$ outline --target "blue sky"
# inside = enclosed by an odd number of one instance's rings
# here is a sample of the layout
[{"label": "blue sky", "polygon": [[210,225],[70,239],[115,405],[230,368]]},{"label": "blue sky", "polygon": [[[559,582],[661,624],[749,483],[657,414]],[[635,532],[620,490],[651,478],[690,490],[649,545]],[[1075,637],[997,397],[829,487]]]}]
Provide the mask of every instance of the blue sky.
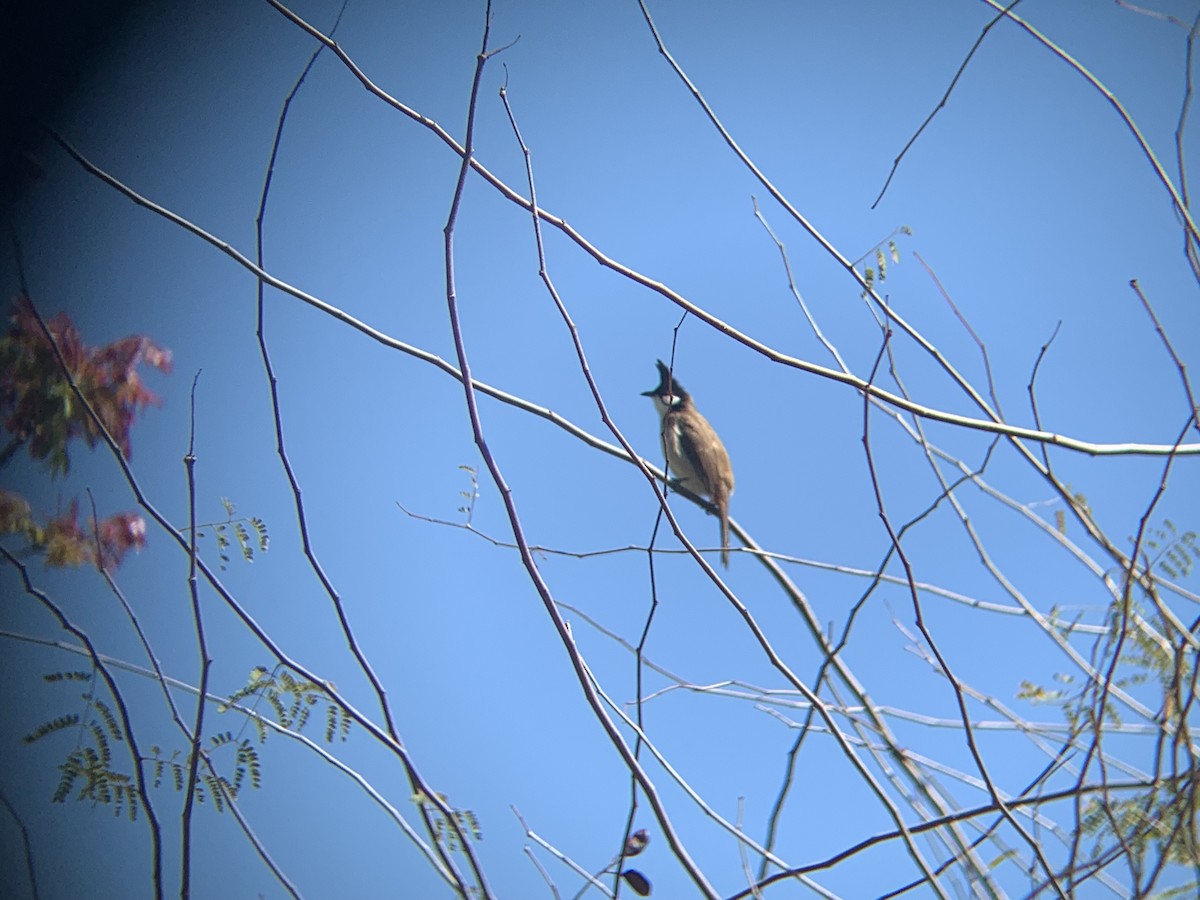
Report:
[{"label": "blue sky", "polygon": [[[901,258],[881,286],[890,303],[982,391],[987,382],[979,351],[914,253],[926,262],[986,346],[1005,420],[1033,428],[1027,385],[1040,349],[1062,322],[1037,378],[1044,429],[1090,442],[1173,443],[1189,412],[1178,374],[1128,282],[1137,278],[1190,371],[1197,371],[1200,306],[1169,197],[1113,108],[1082,77],[1009,22],[996,26],[873,210],[895,157],[938,101],[993,10],[986,3],[652,3],[665,42],[745,151],[823,236],[853,261],[893,235]],[[479,853],[498,897],[549,897],[510,805],[552,845],[594,872],[618,849],[629,809],[629,774],[585,703],[565,650],[515,552],[400,511],[459,522],[467,465],[480,471],[472,526],[503,542],[513,538],[501,498],[479,460],[458,382],[280,292],[267,291],[266,328],[291,460],[302,488],[313,547],[394,707],[399,731],[426,780],[481,822]],[[777,248],[754,216],[753,197],[785,245],[800,294],[855,376],[867,377],[882,339],[858,285],[737,161],[656,49],[636,3],[495,3],[492,42],[518,41],[485,69],[477,114],[476,157],[524,195],[524,164],[497,93],[502,81],[532,157],[540,203],[608,255],[784,355],[835,368],[789,291]],[[275,450],[269,393],[255,341],[255,278],[216,249],[123,197],[47,143],[43,178],[12,208],[31,291],[44,314],[68,309],[92,345],[140,332],[174,351],[175,374],[149,380],[165,400],[135,430],[133,470],[157,509],[184,525],[189,386],[196,371],[198,518],[221,519],[221,496],[270,527],[270,552],[220,573],[223,583],[284,649],[378,721],[378,706],[301,551],[293,500]],[[194,3],[137,12],[52,124],[88,160],[251,257],[259,196],[282,101],[317,45],[268,4]],[[441,241],[459,162],[432,134],[367,93],[333,54],[323,53],[290,108],[265,218],[264,262],[270,273],[393,337],[453,362]],[[482,399],[482,421],[530,543],[592,557],[538,556],[553,596],[635,644],[658,597],[645,655],[694,686],[736,682],[789,691],[735,610],[688,555],[658,555],[652,584],[645,554],[659,505],[639,470],[514,407]],[[863,449],[863,400],[851,387],[780,365],[691,316],[678,330],[675,372],[724,439],[738,479],[731,514],[765,549],[804,560],[786,566],[819,621],[839,634],[857,601],[888,550]],[[456,234],[458,296],[473,375],[609,440],[564,326],[539,278],[530,216],[475,176],[469,179]],[[1,785],[32,831],[42,896],[149,895],[146,827],[81,803],[48,803],[73,735],[25,747],[18,737],[82,701],[39,675],[85,665],[68,653],[7,636],[0,662],[8,695],[22,698],[0,726]],[[261,747],[264,785],[239,804],[304,896],[445,896],[444,885],[377,805],[299,744],[276,736]],[[659,461],[653,360],[669,358],[681,308],[597,263],[557,231],[545,228],[547,260],[613,420],[642,456]],[[674,767],[719,813],[761,841],[796,730],[745,698],[674,689],[643,704],[648,733]],[[461,139],[484,11],[481,4],[350,2],[336,39],[377,85]],[[1114,5],[1029,0],[1016,9],[1105,83],[1127,108],[1172,178],[1186,55],[1182,28]],[[1007,443],[999,444],[983,478],[1019,508],[967,487],[960,497],[994,564],[1033,607],[1101,624],[1109,599],[1098,577],[1018,508],[1052,523],[1063,501]],[[923,592],[925,619],[959,680],[1037,724],[1061,724],[1062,712],[1016,699],[1022,680],[1050,686],[1079,669],[1029,617],[987,611]],[[812,734],[803,748],[776,851],[792,865],[810,864],[891,827],[890,817],[828,735]],[[914,612],[904,584],[885,584],[863,605],[842,658],[877,705],[957,723],[953,692],[911,648]],[[185,582],[187,557],[153,529],[149,546],[118,577],[169,674],[193,684],[199,671]],[[1052,467],[1124,551],[1162,476],[1164,459],[1051,451]],[[916,580],[984,602],[1015,607],[945,502],[904,539]],[[726,578],[791,669],[810,687],[824,657],[792,605],[752,556],[736,553]],[[197,813],[195,895],[284,896],[231,822],[206,806]],[[890,517],[903,525],[942,493],[920,446],[878,410],[870,417],[873,455]],[[34,577],[114,658],[146,663],[115,600],[95,574],[34,568]],[[681,838],[722,897],[746,886],[737,846],[646,756]],[[111,458],[76,451],[71,478],[51,484],[22,462],[3,474],[46,508],[89,487],[111,512],[135,503]],[[209,589],[203,597],[217,695],[238,690],[252,667],[276,663]],[[902,845],[894,840],[813,878],[839,897],[877,896],[919,875]],[[980,412],[921,349],[897,331],[890,349],[915,402],[972,418]],[[578,614],[564,610],[586,663],[619,705],[636,699],[634,657]],[[990,773],[1006,791],[1019,792],[1049,758],[1008,726],[978,733]],[[402,769],[362,728],[329,748],[414,819]],[[942,765],[977,776],[960,729],[888,718],[899,744]],[[694,892],[644,800],[634,819],[653,839],[636,864],[665,898]],[[1194,456],[1178,458],[1152,521],[1195,530],[1200,478]],[[121,676],[143,724],[142,746],[184,747],[152,680]],[[4,570],[4,632],[60,641],[65,637]],[[929,441],[975,468],[992,440],[981,432],[926,422]],[[166,829],[167,893],[177,891],[179,794],[163,787],[152,795]],[[696,547],[716,546],[717,521],[675,497],[670,505]],[[1111,750],[1144,772],[1152,765],[1148,737],[1114,736]],[[1066,534],[1102,571],[1113,564],[1072,519]],[[327,30],[339,5],[306,1],[290,8]],[[965,808],[987,795],[943,773],[940,786]],[[580,886],[568,868],[539,853],[566,897]],[[21,871],[13,823],[2,820],[7,871]],[[1031,887],[1011,863],[996,876],[1014,896]],[[1146,4],[1192,23],[1196,3]],[[211,733],[245,727],[209,708]],[[1194,602],[1169,595],[1182,620],[1195,619]],[[972,701],[973,718],[1002,722],[996,709]],[[16,293],[17,274],[6,249],[5,292]],[[1194,127],[1183,142],[1192,171],[1198,163]],[[809,896],[796,882],[766,896]],[[648,670],[644,694],[670,686]],[[1086,658],[1094,638],[1077,634],[1071,642]],[[680,547],[663,523],[658,547]],[[1067,808],[1045,814],[1069,830]],[[1157,710],[1152,686],[1135,695]]]}]

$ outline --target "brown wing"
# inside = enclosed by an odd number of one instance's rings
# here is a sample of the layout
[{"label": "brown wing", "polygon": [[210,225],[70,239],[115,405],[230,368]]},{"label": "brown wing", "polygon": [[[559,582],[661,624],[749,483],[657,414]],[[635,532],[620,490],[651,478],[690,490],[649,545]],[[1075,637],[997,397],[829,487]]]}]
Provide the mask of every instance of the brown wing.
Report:
[{"label": "brown wing", "polygon": [[707,421],[693,409],[691,416],[680,416],[675,423],[681,434],[681,448],[693,470],[701,481],[703,491],[715,502],[727,501],[733,490],[734,483],[732,470],[728,454],[715,431]]}]

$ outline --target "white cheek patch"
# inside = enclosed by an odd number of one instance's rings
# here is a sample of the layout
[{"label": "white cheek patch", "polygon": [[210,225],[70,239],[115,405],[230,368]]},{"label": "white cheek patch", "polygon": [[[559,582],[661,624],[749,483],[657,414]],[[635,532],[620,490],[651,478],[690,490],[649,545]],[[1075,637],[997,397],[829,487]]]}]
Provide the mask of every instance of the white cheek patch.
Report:
[{"label": "white cheek patch", "polygon": [[680,400],[676,395],[665,394],[667,395],[656,395],[652,398],[660,411],[664,413],[671,410],[679,404]]}]

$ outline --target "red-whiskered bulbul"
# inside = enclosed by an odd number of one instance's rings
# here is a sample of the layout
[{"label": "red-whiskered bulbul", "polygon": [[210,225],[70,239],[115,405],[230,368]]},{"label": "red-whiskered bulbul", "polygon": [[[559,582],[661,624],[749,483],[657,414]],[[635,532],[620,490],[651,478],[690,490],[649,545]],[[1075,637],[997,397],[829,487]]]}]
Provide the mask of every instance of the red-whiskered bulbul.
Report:
[{"label": "red-whiskered bulbul", "polygon": [[729,500],[734,488],[734,478],[728,454],[712,426],[696,408],[691,397],[672,376],[670,369],[660,360],[656,362],[660,376],[659,386],[642,394],[652,398],[661,416],[661,435],[669,476],[692,493],[709,497],[719,513],[721,525],[722,562],[727,568],[729,556],[728,515]]}]

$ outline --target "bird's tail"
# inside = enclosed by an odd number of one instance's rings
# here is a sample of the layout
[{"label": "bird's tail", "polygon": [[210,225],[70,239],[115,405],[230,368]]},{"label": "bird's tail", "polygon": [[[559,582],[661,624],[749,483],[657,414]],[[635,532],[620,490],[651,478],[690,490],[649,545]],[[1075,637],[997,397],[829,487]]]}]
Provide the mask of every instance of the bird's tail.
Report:
[{"label": "bird's tail", "polygon": [[721,525],[721,533],[722,551],[721,558],[723,567],[728,568],[729,564],[729,548],[728,497],[723,497],[718,502],[718,507]]}]

